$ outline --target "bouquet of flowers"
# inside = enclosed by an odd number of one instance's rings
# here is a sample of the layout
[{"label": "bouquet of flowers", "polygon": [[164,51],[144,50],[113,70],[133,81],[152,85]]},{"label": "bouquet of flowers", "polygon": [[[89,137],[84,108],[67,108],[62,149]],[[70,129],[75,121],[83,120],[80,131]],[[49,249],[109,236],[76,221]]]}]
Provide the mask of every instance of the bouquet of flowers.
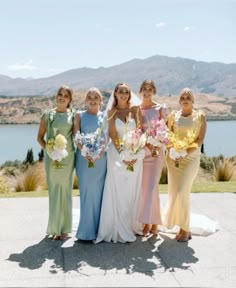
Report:
[{"label": "bouquet of flowers", "polygon": [[104,124],[103,126],[104,120],[105,119],[99,119],[100,123],[98,128],[97,128],[95,132],[91,133],[81,133],[79,130],[76,134],[74,138],[76,144],[80,144],[82,146],[81,153],[82,156],[85,157],[89,156],[92,160],[93,161],[88,161],[88,168],[94,168],[94,162],[97,158],[98,159],[102,152],[106,151],[107,143],[106,138],[103,130]]},{"label": "bouquet of flowers", "polygon": [[[66,139],[62,134],[59,134],[54,137],[47,140],[46,147],[46,151],[49,156],[55,163],[55,167],[57,168],[61,168],[61,164],[58,162],[61,162],[64,157],[65,159],[68,155],[68,153],[66,149],[67,144],[67,140]],[[56,133],[56,131],[54,131],[54,136]]]},{"label": "bouquet of flowers", "polygon": [[[123,136],[123,138],[119,140],[119,144],[121,152],[120,155],[122,161],[125,160],[128,162],[132,162],[132,160],[134,160],[143,159],[145,154],[143,149],[146,143],[146,135],[142,133],[141,129],[135,128],[137,129],[127,131]],[[131,164],[127,165],[127,170],[130,171],[134,171],[134,164],[130,163]]]},{"label": "bouquet of flowers", "polygon": [[[169,142],[169,130],[164,120],[164,119],[159,120],[155,119],[152,119],[148,128],[146,131],[147,139],[147,143],[159,148],[163,145],[167,145]],[[153,156],[157,156],[159,152],[155,150],[153,152]]]},{"label": "bouquet of flowers", "polygon": [[198,147],[198,144],[194,142],[196,138],[196,133],[193,131],[187,131],[187,132],[186,136],[182,139],[179,138],[175,133],[171,132],[170,133],[169,135],[170,139],[170,143],[168,144],[168,148],[170,148],[169,153],[169,157],[174,160],[175,160],[175,166],[178,167],[179,167],[179,162],[177,159],[180,157],[184,157],[188,154],[187,153],[186,149],[193,147]]}]

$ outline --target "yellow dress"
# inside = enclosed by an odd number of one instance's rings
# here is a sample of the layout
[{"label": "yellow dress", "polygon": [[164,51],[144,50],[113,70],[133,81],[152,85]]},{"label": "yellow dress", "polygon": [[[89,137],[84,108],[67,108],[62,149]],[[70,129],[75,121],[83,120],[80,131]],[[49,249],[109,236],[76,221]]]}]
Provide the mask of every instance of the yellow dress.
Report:
[{"label": "yellow dress", "polygon": [[[166,160],[168,171],[168,197],[166,210],[165,212],[163,224],[170,229],[177,225],[185,231],[190,231],[190,194],[192,187],[193,182],[198,173],[199,168],[200,164],[200,153],[201,155],[200,146],[194,152],[188,155],[181,160],[178,167],[175,166],[175,161],[170,158],[167,153]],[[181,116],[181,111],[172,111],[168,118],[168,126],[181,139],[185,138],[188,131],[194,131],[197,139],[203,121],[205,117],[205,112],[201,110],[193,110],[192,114],[186,117]]]}]

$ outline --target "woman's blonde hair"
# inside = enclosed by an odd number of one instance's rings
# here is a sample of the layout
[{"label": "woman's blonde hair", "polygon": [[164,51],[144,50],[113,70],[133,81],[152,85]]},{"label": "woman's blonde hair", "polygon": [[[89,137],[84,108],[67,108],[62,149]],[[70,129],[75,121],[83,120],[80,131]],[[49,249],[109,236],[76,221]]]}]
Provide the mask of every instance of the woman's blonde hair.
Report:
[{"label": "woman's blonde hair", "polygon": [[98,88],[94,87],[93,87],[91,88],[87,91],[87,92],[85,96],[85,101],[86,101],[89,94],[92,93],[96,93],[99,97],[101,101],[102,104],[102,98],[103,98],[102,94]]},{"label": "woman's blonde hair", "polygon": [[194,101],[194,95],[191,89],[187,87],[183,88],[180,92],[179,97],[179,101],[180,101],[182,96],[185,94],[189,95],[193,103]]}]

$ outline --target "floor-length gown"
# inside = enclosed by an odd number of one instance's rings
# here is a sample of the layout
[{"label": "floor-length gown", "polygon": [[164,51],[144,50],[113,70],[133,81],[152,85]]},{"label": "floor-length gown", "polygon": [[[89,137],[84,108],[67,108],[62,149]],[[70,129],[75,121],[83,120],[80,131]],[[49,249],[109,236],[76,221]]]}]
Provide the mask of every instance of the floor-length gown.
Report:
[{"label": "floor-length gown", "polygon": [[[141,195],[140,202],[139,206],[138,219],[141,223],[148,224],[162,224],[161,217],[160,199],[158,187],[164,163],[164,150],[163,146],[160,150],[157,158],[152,157],[150,149],[149,150],[146,146],[145,151],[145,156],[143,160],[142,190]],[[142,115],[142,119],[143,131],[146,131],[150,124],[152,119],[159,120],[161,112],[162,106],[158,104],[150,108],[146,109],[141,108]]]},{"label": "floor-length gown", "polygon": [[67,148],[68,156],[60,161],[60,168],[56,167],[54,161],[50,159],[46,152],[44,159],[49,198],[49,217],[47,230],[47,234],[52,235],[60,235],[63,233],[68,233],[72,232],[72,196],[74,164],[75,151],[72,133],[74,114],[69,108],[67,112],[57,112],[54,110],[48,110],[43,112],[42,116],[45,115],[46,125],[46,136],[47,140],[59,134],[64,135],[67,140]]},{"label": "floor-length gown", "polygon": [[[128,171],[125,164],[120,159],[118,153],[112,142],[107,152],[107,173],[103,195],[101,212],[98,235],[96,241],[93,243],[98,243],[102,241],[112,242],[116,243],[117,242],[132,242],[136,240],[135,231],[137,227],[137,214],[139,199],[141,191],[142,169],[142,160],[138,160],[134,165],[134,171]],[[118,118],[115,121],[116,129],[121,139],[126,129],[135,129],[136,126],[133,118],[127,123],[125,123]]]},{"label": "floor-length gown", "polygon": [[[77,148],[76,157],[76,172],[78,179],[79,188],[80,194],[80,219],[78,228],[76,234],[76,238],[83,240],[92,240],[96,239],[97,235],[98,227],[100,216],[101,203],[106,173],[107,162],[106,159],[106,152],[104,152],[98,160],[94,164],[94,168],[88,168],[88,161],[81,155],[81,151]],[[103,120],[103,113],[99,112],[96,114],[91,114],[85,111],[80,114],[80,133],[91,133],[95,132],[100,125]]]},{"label": "floor-length gown", "polygon": [[[185,231],[190,231],[190,194],[194,180],[197,175],[200,165],[200,147],[195,151],[188,155],[181,160],[178,167],[176,167],[175,162],[167,155],[166,159],[167,163],[168,173],[168,198],[167,205],[164,217],[164,225],[168,228],[172,228],[176,225]],[[174,132],[182,139],[187,135],[187,131],[194,131],[197,137],[202,123],[202,119],[204,112],[200,110],[198,111],[194,110],[192,114],[186,117],[182,116],[180,111],[172,111],[168,120],[168,126],[172,126],[174,128]]]}]

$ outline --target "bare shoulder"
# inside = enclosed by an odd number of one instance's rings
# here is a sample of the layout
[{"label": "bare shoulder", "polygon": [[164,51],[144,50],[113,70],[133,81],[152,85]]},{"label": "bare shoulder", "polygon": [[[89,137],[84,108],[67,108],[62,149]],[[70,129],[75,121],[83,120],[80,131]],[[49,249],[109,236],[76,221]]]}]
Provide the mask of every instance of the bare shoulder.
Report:
[{"label": "bare shoulder", "polygon": [[118,110],[114,107],[113,107],[107,111],[107,119],[108,121],[114,118],[115,115],[117,111]]},{"label": "bare shoulder", "polygon": [[140,110],[140,106],[136,105],[130,107],[131,111],[135,113],[136,112],[139,110]]}]

